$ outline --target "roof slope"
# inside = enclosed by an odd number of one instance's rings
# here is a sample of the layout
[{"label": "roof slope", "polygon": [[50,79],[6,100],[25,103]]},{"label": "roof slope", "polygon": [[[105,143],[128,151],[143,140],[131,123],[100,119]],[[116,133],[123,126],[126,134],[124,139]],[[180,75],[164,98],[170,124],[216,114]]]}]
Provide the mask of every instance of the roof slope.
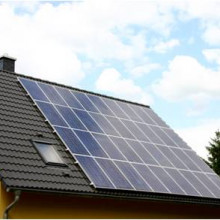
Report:
[{"label": "roof slope", "polygon": [[[90,186],[90,182],[84,174],[79,166],[74,164],[74,160],[71,154],[64,149],[66,148],[58,137],[53,131],[50,125],[46,122],[44,117],[33,103],[29,96],[27,96],[21,85],[17,80],[17,76],[32,78],[23,75],[2,71],[0,74],[0,80],[1,84],[0,89],[0,177],[6,187],[13,189],[31,190],[61,192],[91,195],[131,198],[146,199],[146,198],[164,200],[171,200],[189,202],[200,202],[220,204],[219,199],[198,198],[183,196],[168,195],[153,193],[100,190],[94,188]],[[39,155],[31,142],[32,139],[52,141],[61,155],[65,160],[67,162],[68,168],[53,168],[47,166]],[[42,80],[36,79],[34,79],[40,81]]]},{"label": "roof slope", "polygon": [[[8,187],[30,188],[69,191],[77,191],[92,192],[93,190],[89,185],[88,181],[84,174],[75,165],[71,155],[63,149],[65,148],[57,136],[52,132],[52,128],[46,123],[44,118],[33,104],[28,96],[26,96],[24,90],[17,81],[17,75],[6,72],[0,72],[0,80],[1,84],[0,89],[0,165],[0,174],[3,181]],[[40,134],[43,134],[45,140],[51,141],[55,144],[61,155],[68,163],[69,169],[53,169],[47,167],[31,143],[31,139],[42,139]],[[67,172],[70,174],[68,177],[64,174]]]}]

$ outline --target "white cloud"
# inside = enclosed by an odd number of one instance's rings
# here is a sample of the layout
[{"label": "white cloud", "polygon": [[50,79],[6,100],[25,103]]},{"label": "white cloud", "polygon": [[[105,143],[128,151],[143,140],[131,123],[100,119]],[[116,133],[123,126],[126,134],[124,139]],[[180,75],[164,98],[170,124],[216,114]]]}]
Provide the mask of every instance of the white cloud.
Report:
[{"label": "white cloud", "polygon": [[179,16],[182,20],[186,20],[186,21],[194,19],[198,19],[199,23],[200,23],[200,27],[203,31],[202,37],[208,44],[213,45],[220,45],[220,26],[219,22],[220,18],[220,1],[218,0],[202,0],[204,1],[196,0],[187,0],[183,1],[179,1],[176,5],[175,3],[175,7],[179,12]]},{"label": "white cloud", "polygon": [[140,77],[149,73],[152,71],[159,69],[161,66],[160,64],[156,63],[146,63],[148,64],[140,65],[135,67],[130,70],[131,75],[135,77]]},{"label": "white cloud", "polygon": [[211,62],[216,62],[219,66],[220,64],[220,49],[207,49],[202,51],[207,60]]},{"label": "white cloud", "polygon": [[160,79],[152,85],[154,91],[157,95],[162,97],[167,100],[174,101],[180,101],[185,99],[197,101],[209,98],[215,98],[220,99],[220,85],[219,87],[220,80],[220,72],[205,67],[198,62],[195,58],[188,56],[177,56],[169,63],[169,67],[167,71],[163,72],[161,80]]},{"label": "white cloud", "polygon": [[199,125],[192,127],[181,129],[176,129],[176,131],[193,149],[194,150],[203,158],[207,159],[207,155],[208,153],[205,147],[209,145],[209,141],[214,137],[215,133],[219,128],[220,130],[220,118],[216,118],[218,119],[210,119],[202,121]]},{"label": "white cloud", "polygon": [[113,1],[97,1],[70,2],[65,2],[54,4],[47,2],[35,2],[33,5],[28,2],[12,2],[8,3],[4,2],[0,3],[0,25],[1,29],[0,42],[1,53],[7,53],[18,58],[17,71],[60,82],[77,84],[84,76],[81,66],[81,62],[77,55],[79,54],[87,57],[95,63],[101,63],[108,59],[116,59],[124,62],[134,59],[141,59],[146,51],[146,30],[141,33],[133,33],[127,34],[130,40],[129,45],[122,41],[123,36],[119,36],[112,30],[117,29],[123,31],[130,25],[137,25],[143,29],[148,30],[152,30],[162,35],[167,35],[170,31],[173,18],[169,12],[169,7],[161,7],[159,2],[143,1],[145,2]]},{"label": "white cloud", "polygon": [[[76,84],[85,76],[81,69],[81,63],[72,49],[64,46],[60,43],[56,36],[53,37],[48,35],[48,31],[42,29],[40,20],[37,17],[26,14],[22,16],[15,14],[13,10],[14,8],[6,4],[2,4],[0,7],[0,25],[2,29],[0,37],[0,46],[2,53],[6,52],[10,55],[18,58],[16,62],[16,71],[26,74],[32,75],[41,78],[71,85]],[[50,7],[49,5],[43,7]]]},{"label": "white cloud", "polygon": [[148,105],[152,103],[152,99],[148,93],[144,91],[141,87],[137,86],[131,79],[127,79],[123,78],[121,74],[117,70],[113,68],[108,68],[110,69],[105,69],[100,75],[96,82],[96,88],[101,91],[110,92],[111,94],[124,99],[136,101]]},{"label": "white cloud", "polygon": [[[215,24],[217,25],[212,25],[211,27],[209,26],[207,27],[203,35],[203,39],[211,45],[218,45],[216,46],[220,45],[220,24]],[[220,14],[220,11],[219,12]]]},{"label": "white cloud", "polygon": [[175,39],[172,39],[166,42],[157,42],[157,43],[151,50],[156,52],[159,53],[165,53],[169,50],[179,45],[180,44],[179,40]]}]

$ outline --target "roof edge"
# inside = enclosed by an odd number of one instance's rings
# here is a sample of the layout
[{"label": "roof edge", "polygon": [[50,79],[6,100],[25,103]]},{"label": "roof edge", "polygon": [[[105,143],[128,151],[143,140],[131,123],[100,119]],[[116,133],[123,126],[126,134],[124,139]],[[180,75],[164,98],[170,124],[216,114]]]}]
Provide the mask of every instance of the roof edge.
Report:
[{"label": "roof edge", "polygon": [[0,71],[0,72],[4,72],[9,74],[16,75],[18,77],[23,77],[28,79],[35,80],[46,83],[58,86],[65,88],[72,89],[76,91],[83,92],[90,94],[95,95],[102,97],[107,98],[118,101],[126,102],[126,103],[138,105],[143,107],[152,108],[148,105],[142,104],[140,103],[127,100],[114,97],[114,96],[105,95],[100,93],[93,92],[88,90],[78,88],[55,82],[34,77],[23,74],[18,73],[14,72],[7,71],[5,70]]},{"label": "roof edge", "polygon": [[146,200],[154,202],[156,201],[167,202],[173,202],[189,204],[211,205],[220,206],[220,199],[205,198],[189,197],[185,196],[175,195],[155,194],[150,193],[140,197],[138,196],[127,195],[125,196],[122,195],[108,194],[105,192],[85,192],[79,191],[81,192],[71,191],[73,192],[68,191],[43,189],[23,188],[15,187],[7,187],[7,190],[10,191],[20,190],[24,192],[33,193],[40,193],[61,195],[70,196],[77,196],[91,198],[106,198],[115,199],[128,200],[126,199],[137,201],[142,201]]}]

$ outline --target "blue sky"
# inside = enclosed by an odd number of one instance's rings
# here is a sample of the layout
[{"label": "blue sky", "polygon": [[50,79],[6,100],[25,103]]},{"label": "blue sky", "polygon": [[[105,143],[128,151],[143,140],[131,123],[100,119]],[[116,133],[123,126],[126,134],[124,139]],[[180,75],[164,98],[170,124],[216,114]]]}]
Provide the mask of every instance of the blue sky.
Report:
[{"label": "blue sky", "polygon": [[100,1],[91,0],[87,1],[6,1],[0,1],[0,24],[1,28],[0,43],[0,53],[6,53],[17,58],[17,72],[105,94],[150,105],[167,123],[179,133],[200,156],[205,157],[207,153],[205,147],[216,130],[220,128],[220,13],[220,1],[207,0],[197,1],[184,0],[146,1],[127,1],[123,0],[115,1]]}]

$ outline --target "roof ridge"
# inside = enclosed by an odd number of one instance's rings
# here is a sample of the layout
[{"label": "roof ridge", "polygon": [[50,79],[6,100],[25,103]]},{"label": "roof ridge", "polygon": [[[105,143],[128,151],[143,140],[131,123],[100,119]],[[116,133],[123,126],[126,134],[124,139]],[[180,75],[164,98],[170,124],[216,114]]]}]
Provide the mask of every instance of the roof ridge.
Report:
[{"label": "roof ridge", "polygon": [[102,97],[108,98],[119,101],[125,102],[131,104],[133,104],[145,107],[150,108],[150,107],[151,106],[140,103],[132,101],[131,101],[124,99],[113,97],[115,96],[106,95],[94,92],[83,89],[78,88],[71,86],[59,83],[50,81],[49,80],[45,80],[43,79],[30,76],[27,75],[14,72],[12,72],[4,70],[5,71],[0,71],[1,72],[3,72],[18,76],[19,77],[23,77],[29,79],[35,80],[46,83],[51,84],[65,88],[67,88],[81,92],[84,92],[89,94],[96,95]]}]

